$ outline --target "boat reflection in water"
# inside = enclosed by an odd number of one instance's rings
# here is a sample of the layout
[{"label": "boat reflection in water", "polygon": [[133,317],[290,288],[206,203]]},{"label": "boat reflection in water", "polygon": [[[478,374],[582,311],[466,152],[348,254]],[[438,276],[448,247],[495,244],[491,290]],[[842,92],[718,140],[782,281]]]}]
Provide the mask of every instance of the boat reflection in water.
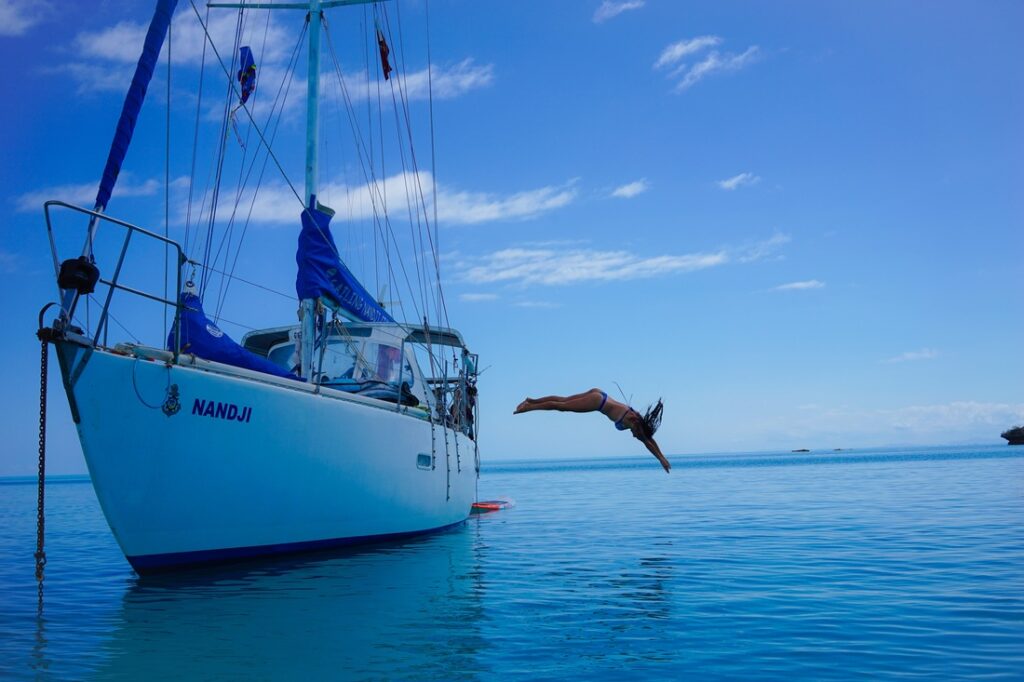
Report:
[{"label": "boat reflection in water", "polygon": [[483,642],[476,624],[482,616],[481,544],[476,537],[476,524],[471,521],[457,529],[409,541],[281,559],[141,578],[127,592],[111,638],[104,645],[106,662],[95,671],[100,678],[254,679],[449,678],[470,679],[483,667],[477,656]]}]

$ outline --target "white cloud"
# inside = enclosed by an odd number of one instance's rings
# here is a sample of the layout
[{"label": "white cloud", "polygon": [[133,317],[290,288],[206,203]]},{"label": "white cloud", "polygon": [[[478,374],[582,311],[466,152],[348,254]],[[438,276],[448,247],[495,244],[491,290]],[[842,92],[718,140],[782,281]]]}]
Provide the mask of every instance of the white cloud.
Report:
[{"label": "white cloud", "polygon": [[548,186],[537,189],[524,191],[505,196],[483,193],[451,190],[439,185],[438,194],[438,204],[439,220],[452,224],[472,224],[507,219],[525,219],[535,217],[542,213],[566,206],[576,198],[577,192],[573,182],[558,186]]},{"label": "white cloud", "polygon": [[479,284],[500,283],[523,285],[561,285],[592,281],[620,281],[651,278],[712,268],[731,263],[743,264],[759,260],[773,253],[782,245],[791,240],[787,235],[777,233],[770,238],[751,245],[736,247],[725,247],[714,251],[675,255],[642,256],[625,251],[605,251],[587,248],[557,248],[517,247],[500,250],[477,258],[459,258],[452,265],[459,279]]},{"label": "white cloud", "polygon": [[711,51],[700,61],[694,64],[679,63],[686,57],[699,52],[706,48],[715,46],[721,43],[721,38],[714,36],[703,36],[695,39],[681,41],[668,46],[653,66],[658,69],[679,64],[669,73],[668,78],[676,80],[675,92],[683,92],[705,78],[713,74],[737,71],[757,61],[761,53],[758,45],[749,46],[743,53],[721,53],[716,50]]},{"label": "white cloud", "polygon": [[[44,202],[53,199],[91,208],[95,202],[99,181],[91,183],[69,184],[49,187],[24,194],[16,198],[16,211],[23,212],[41,211]],[[114,198],[125,197],[151,196],[156,194],[163,186],[163,182],[156,179],[151,179],[133,184],[128,173],[123,173],[114,189]]]},{"label": "white cloud", "polygon": [[760,241],[743,247],[737,250],[736,260],[741,263],[745,263],[757,261],[768,257],[774,255],[779,247],[791,241],[791,239],[788,235],[776,232],[769,239]]},{"label": "white cloud", "polygon": [[[71,41],[76,60],[55,68],[44,69],[43,73],[69,75],[76,81],[79,94],[126,91],[142,49],[149,23],[123,21],[104,29],[81,32]],[[298,36],[297,30],[288,30],[273,12],[268,24],[267,19],[246,21],[242,31],[241,44],[252,46],[263,83],[263,69],[283,66]],[[189,7],[176,13],[172,23],[173,60],[176,67],[197,67],[202,63],[205,33]],[[238,56],[232,53],[237,25],[237,13],[221,12],[210,16],[208,28],[221,57],[225,62]],[[205,57],[207,68],[220,71],[216,56],[207,43]],[[166,41],[161,53],[161,60],[165,59],[167,47]]]},{"label": "white cloud", "polygon": [[632,198],[648,190],[650,185],[645,178],[617,187],[611,194],[612,197],[625,198]]},{"label": "white cloud", "polygon": [[760,177],[749,172],[744,172],[727,179],[719,181],[716,183],[722,190],[732,191],[742,186],[747,186],[756,184],[760,181]]},{"label": "white cloud", "polygon": [[546,301],[541,301],[528,300],[524,301],[520,301],[513,304],[517,307],[539,309],[554,309],[562,307],[562,304]]},{"label": "white cloud", "polygon": [[654,63],[654,68],[658,69],[675,64],[684,58],[690,55],[701,51],[709,47],[713,47],[718,45],[723,41],[719,36],[708,35],[686,40],[684,40],[671,44],[664,49],[658,60]]},{"label": "white cloud", "polygon": [[[78,56],[107,62],[120,62],[133,65],[138,61],[149,24],[123,21],[108,28],[78,33],[73,41],[73,50]],[[298,38],[297,31],[288,30],[273,13],[268,24],[264,15],[258,20],[249,20],[243,28],[240,44],[253,47],[257,65],[284,62]],[[198,66],[203,58],[205,34],[190,7],[176,13],[172,25],[172,46],[173,60],[176,64]],[[219,12],[211,15],[207,27],[214,43],[225,61],[238,55],[231,54],[231,46],[235,44],[238,14],[234,12]],[[216,57],[208,44],[205,57],[207,64],[216,64]],[[162,57],[166,55],[167,46],[165,41]],[[266,40],[264,45],[264,30],[266,30]]]},{"label": "white cloud", "polygon": [[[432,84],[434,99],[452,99],[468,92],[492,85],[494,78],[494,64],[479,65],[471,58],[467,58],[451,66],[432,65],[430,69],[426,68],[406,74],[398,74],[392,77],[391,83],[399,84],[409,101],[426,100],[430,97]],[[345,87],[351,102],[359,102],[377,98],[378,81],[374,79],[368,81],[364,72],[355,71],[343,72]],[[325,92],[329,88],[334,88],[337,81],[336,70],[331,72],[322,74],[321,87]],[[391,85],[381,85],[382,96],[385,89]],[[390,99],[390,93],[384,98],[386,104]]]},{"label": "white cloud", "polygon": [[499,298],[497,294],[489,293],[464,293],[459,295],[459,300],[466,302],[485,302],[497,300]]},{"label": "white cloud", "polygon": [[429,96],[430,77],[432,79],[433,95],[434,99],[451,99],[470,91],[491,85],[495,76],[493,64],[477,65],[471,57],[449,67],[433,66],[431,75],[426,68],[403,77],[403,85],[410,100],[426,100]]},{"label": "white cloud", "polygon": [[938,351],[930,348],[923,348],[916,351],[909,351],[885,360],[889,363],[896,363],[909,361],[928,360],[937,358],[940,354]]},{"label": "white cloud", "polygon": [[[573,182],[558,186],[549,186],[506,195],[458,190],[439,184],[437,188],[438,218],[442,224],[457,225],[475,224],[500,220],[528,219],[569,204],[577,197],[577,191]],[[364,220],[385,209],[393,216],[407,214],[411,202],[414,214],[425,211],[432,217],[433,181],[430,172],[422,171],[418,173],[399,173],[376,183],[352,185],[336,181],[322,184],[320,198],[337,211],[335,221]],[[285,184],[273,184],[262,187],[253,204],[252,222],[294,224],[302,209],[296,197]],[[241,199],[241,205],[248,205],[252,198],[251,192]],[[421,190],[426,203],[425,209],[419,198]],[[383,198],[388,200],[385,208]]]},{"label": "white cloud", "polygon": [[0,273],[5,274],[13,274],[17,269],[17,263],[18,259],[16,255],[6,251],[0,250]]},{"label": "white cloud", "polygon": [[810,280],[793,282],[777,286],[772,290],[779,291],[790,291],[805,290],[820,289],[826,286],[824,282],[814,279]]},{"label": "white cloud", "polygon": [[477,283],[509,283],[551,285],[571,284],[589,281],[616,281],[649,278],[668,274],[693,271],[713,267],[728,262],[728,255],[723,252],[643,257],[624,251],[601,251],[588,249],[564,250],[510,248],[497,251],[472,262],[457,263],[462,280]]},{"label": "white cloud", "polygon": [[53,7],[44,0],[0,0],[0,36],[19,36],[24,34],[33,26],[41,22]]},{"label": "white cloud", "polygon": [[594,13],[593,18],[593,23],[601,23],[610,19],[626,11],[642,8],[645,4],[645,0],[604,0]]}]

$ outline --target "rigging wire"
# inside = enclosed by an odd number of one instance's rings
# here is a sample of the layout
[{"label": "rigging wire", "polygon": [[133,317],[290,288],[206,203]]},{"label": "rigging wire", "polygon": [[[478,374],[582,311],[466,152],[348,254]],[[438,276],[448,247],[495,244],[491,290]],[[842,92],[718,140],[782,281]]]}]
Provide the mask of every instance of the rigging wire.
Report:
[{"label": "rigging wire", "polygon": [[[184,243],[188,249],[193,196],[193,191],[198,145],[204,79],[207,42],[204,39],[202,48],[196,115],[196,121],[194,131],[191,166],[189,178],[189,188],[184,237]],[[210,8],[207,7],[207,20],[208,22]]]},{"label": "rigging wire", "polygon": [[[408,132],[411,158],[418,183],[420,178],[416,159],[412,133],[411,117],[409,112],[408,93],[401,88],[403,82],[399,81],[399,90],[402,96],[403,112],[405,116],[406,128]],[[430,235],[429,219],[427,215],[425,199],[422,189],[422,185],[418,184],[419,195],[420,201],[423,208],[423,214],[424,220],[427,224],[427,234],[431,244],[431,250],[434,256],[437,275],[438,292],[441,293],[441,287],[439,273],[439,261],[436,246]],[[399,47],[404,63],[404,39],[401,32],[401,26],[400,7],[396,11],[396,21],[398,25],[400,42]],[[385,22],[389,35],[394,43],[394,39],[391,33],[391,28],[385,8],[384,12]],[[451,347],[453,366],[457,363],[456,351]],[[437,310],[439,325],[442,321],[442,310]],[[447,316],[445,313],[444,320],[445,326],[447,326]],[[417,212],[417,223],[419,215],[419,206]],[[398,115],[396,103],[396,122]],[[427,291],[425,284],[422,291]]]},{"label": "rigging wire", "polygon": [[439,303],[439,309],[443,311],[445,326],[449,326],[448,313],[441,283],[440,264],[438,248],[433,245],[439,245],[438,224],[438,207],[436,157],[435,130],[432,78],[432,62],[429,6],[431,0],[425,0],[426,45],[427,49],[428,73],[428,88],[431,158],[432,198],[434,237],[432,242]]},{"label": "rigging wire", "polygon": [[[422,236],[422,226],[419,220],[419,204],[414,210],[410,187],[404,148],[399,141],[398,149],[402,168],[402,176],[405,192],[406,206],[409,217],[410,233],[413,244],[413,256],[416,267],[418,284],[424,312],[429,316],[430,309],[426,293],[427,289],[425,275],[421,266]],[[406,125],[408,129],[410,152],[417,184],[420,187],[418,170],[415,165],[415,155],[410,120],[408,115],[406,89],[403,84],[407,79],[404,72],[405,61],[404,52],[404,40],[398,46],[403,66],[398,66],[396,54],[395,77],[391,82],[392,105],[394,109],[396,132],[400,142],[403,132],[399,115],[399,108],[395,93],[396,85],[403,104]],[[390,42],[395,45],[394,37],[391,32],[386,10],[382,10]],[[415,238],[418,231],[420,240],[419,246]],[[422,189],[418,197],[422,201]]]},{"label": "rigging wire", "polygon": [[[268,123],[273,121],[273,127],[270,133],[270,144],[274,142],[282,120],[291,85],[293,81],[300,49],[304,41],[308,27],[308,21],[306,21],[288,63],[288,68],[280,84],[268,117]],[[229,279],[224,289],[222,298],[218,302],[215,316],[219,317],[229,290],[231,278],[236,270],[243,242],[250,224],[256,201],[257,191],[261,187],[270,158],[269,154],[263,156],[263,163],[250,200],[249,207],[230,270]],[[245,180],[246,185],[258,159],[254,156],[252,164]],[[277,111],[277,118],[274,122],[274,111]],[[276,109],[279,102],[281,106],[280,110]]]},{"label": "rigging wire", "polygon": [[[427,225],[427,233],[435,263],[438,291],[441,291],[439,267],[439,258],[436,246],[431,236],[426,206],[426,200],[423,191],[415,153],[415,147],[413,141],[411,119],[409,108],[407,91],[402,95],[403,107],[409,139],[410,153],[415,175],[417,182],[424,220]],[[401,31],[400,6],[396,5],[396,20],[398,24],[400,43],[400,50],[404,58],[404,42]],[[385,22],[390,36],[391,32],[390,23],[387,19],[387,13],[384,9]],[[438,311],[438,321],[442,323],[441,311]],[[446,311],[443,321],[447,327],[447,316]],[[436,191],[436,178],[432,178],[433,183]]]},{"label": "rigging wire", "polygon": [[[218,263],[222,250],[224,254],[224,268],[227,268],[233,246],[233,237],[236,226],[236,218],[245,187],[243,180],[244,174],[246,182],[250,174],[245,174],[245,163],[248,153],[252,130],[251,125],[247,127],[245,139],[241,144],[243,150],[239,165],[239,175],[236,195],[228,225],[221,240],[214,258],[214,264]],[[223,303],[226,280],[222,277],[218,288],[217,307],[218,314]],[[269,30],[270,12],[267,12],[263,40],[259,54],[266,55],[266,41]],[[252,102],[252,110],[255,115],[260,98],[254,98]],[[250,173],[258,155],[258,151],[253,154],[253,161],[250,167]],[[238,247],[240,251],[243,234],[239,239]]]},{"label": "rigging wire", "polygon": [[277,295],[287,299],[293,302],[295,297],[293,294],[285,293],[267,286],[254,282],[225,271],[219,270],[211,266],[199,262],[189,261],[198,268],[206,269],[214,273],[233,281],[237,281]]},{"label": "rigging wire", "polygon": [[[354,108],[351,102],[351,98],[338,60],[327,24],[325,19],[325,32],[329,49],[335,69],[340,81],[354,137],[357,141],[357,149],[365,181],[372,198],[375,191],[382,202],[383,212],[383,222],[397,249],[398,243],[389,217],[387,213],[386,198],[381,192],[381,183],[386,189],[386,183],[371,182],[366,170],[364,149],[365,145],[354,118]],[[417,317],[421,315],[415,300],[415,291],[412,286],[404,261],[399,253],[395,254],[410,293],[413,297],[413,304],[416,309]],[[387,236],[382,234],[382,239],[386,246],[385,252],[389,270],[393,274],[393,269],[390,254],[390,245],[387,240]],[[376,205],[373,210],[376,214]]]},{"label": "rigging wire", "polygon": [[[242,34],[244,11],[239,8],[235,32],[234,42],[228,77],[220,135],[218,146],[218,155],[207,228],[202,261],[209,262],[212,248],[214,231],[220,200],[220,193],[227,148],[230,103],[235,89],[233,80],[230,75],[233,70],[235,55],[238,51]],[[208,284],[205,272],[201,279],[199,287],[199,299],[204,299]]]}]

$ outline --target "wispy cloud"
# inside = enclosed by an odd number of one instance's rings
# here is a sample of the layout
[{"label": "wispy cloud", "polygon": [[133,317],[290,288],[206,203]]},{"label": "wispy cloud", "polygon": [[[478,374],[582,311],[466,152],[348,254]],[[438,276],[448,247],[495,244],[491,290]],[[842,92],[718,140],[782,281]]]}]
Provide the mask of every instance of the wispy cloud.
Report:
[{"label": "wispy cloud", "polygon": [[719,45],[723,41],[719,36],[708,35],[681,41],[671,44],[664,49],[658,60],[654,63],[654,68],[659,69],[676,64],[690,55],[701,51],[707,48]]},{"label": "wispy cloud", "polygon": [[672,273],[693,271],[724,264],[729,259],[724,252],[644,257],[624,251],[575,250],[563,251],[536,249],[511,248],[497,251],[464,268],[461,274],[462,279],[475,283],[517,283],[527,285],[561,285],[592,281],[612,281],[650,278]]},{"label": "wispy cloud", "polygon": [[825,282],[814,279],[810,280],[798,281],[780,285],[773,288],[774,291],[790,291],[811,290],[824,288],[826,286]]},{"label": "wispy cloud", "polygon": [[620,281],[652,278],[707,269],[731,263],[747,263],[762,257],[789,239],[783,235],[778,235],[753,247],[737,248],[724,248],[714,251],[678,255],[672,254],[645,256],[623,250],[607,251],[592,249],[507,248],[476,258],[461,259],[453,264],[458,277],[462,280],[478,284],[501,283],[520,285],[563,285],[594,281]]},{"label": "wispy cloud", "polygon": [[677,72],[681,77],[675,88],[676,92],[681,92],[691,87],[708,76],[716,73],[737,71],[755,62],[760,56],[760,48],[756,45],[750,47],[742,53],[738,54],[728,53],[720,54],[716,51],[711,53],[701,61],[688,68]]},{"label": "wispy cloud", "polygon": [[496,300],[499,298],[497,294],[489,293],[464,293],[459,295],[459,299],[464,302],[468,302],[472,303],[477,302],[487,302]]},{"label": "wispy cloud", "polygon": [[[53,199],[61,200],[70,203],[91,207],[96,197],[99,181],[91,183],[73,184],[53,186],[23,194],[15,199],[16,210],[20,212],[29,212],[41,210],[44,202]],[[162,180],[150,179],[140,182],[133,182],[129,174],[123,173],[115,189],[115,197],[127,197],[150,196],[155,195],[163,186]]]},{"label": "wispy cloud", "polygon": [[17,269],[17,263],[18,259],[15,254],[2,250],[0,250],[0,273],[5,274],[13,274]]},{"label": "wispy cloud", "polygon": [[737,71],[757,61],[761,53],[758,45],[749,46],[743,53],[721,53],[717,50],[713,50],[705,55],[701,60],[691,64],[682,62],[686,58],[722,43],[721,37],[708,35],[673,43],[666,47],[654,65],[655,69],[674,67],[667,77],[676,81],[675,92],[683,92],[712,74]]},{"label": "wispy cloud", "polygon": [[641,8],[645,5],[645,0],[604,0],[596,10],[593,16],[593,23],[601,23],[615,17],[624,12]]},{"label": "wispy cloud", "polygon": [[[148,24],[123,21],[111,26],[97,30],[79,32],[72,41],[71,51],[75,56],[74,60],[55,68],[42,69],[43,73],[65,77],[69,76],[76,82],[78,94],[96,94],[125,91],[133,73],[148,29]],[[242,44],[252,44],[257,53],[256,58],[261,74],[266,68],[282,67],[296,38],[272,12],[269,22],[252,22],[242,34]],[[179,11],[173,19],[173,58],[176,66],[198,67],[204,59],[205,34],[191,11]],[[234,43],[237,24],[237,14],[228,12],[211,15],[207,28],[225,61],[232,58],[229,47]],[[206,44],[205,61],[209,68],[218,69],[213,51]],[[166,42],[160,58],[165,58],[167,47]],[[262,38],[266,29],[266,41]]]},{"label": "wispy cloud", "polygon": [[0,0],[0,36],[19,36],[24,34],[33,26],[43,21],[53,8],[46,0]]},{"label": "wispy cloud", "polygon": [[[408,100],[427,100],[431,95],[432,86],[434,99],[453,99],[471,91],[486,87],[494,82],[494,64],[477,64],[473,58],[467,58],[452,65],[436,65],[406,74],[397,74],[391,78],[400,84]],[[350,99],[354,102],[376,99],[378,82],[374,80],[368,80],[364,72],[354,71],[345,76],[345,86]],[[322,80],[324,86],[333,87],[337,80],[336,73],[325,74]]]},{"label": "wispy cloud", "polygon": [[758,176],[749,172],[744,172],[727,179],[718,181],[716,184],[722,189],[728,191],[732,191],[742,186],[747,186],[756,184],[762,179]]},{"label": "wispy cloud", "polygon": [[[73,41],[74,52],[82,57],[111,62],[121,62],[134,65],[138,60],[149,24],[123,21],[112,26],[94,31],[85,31],[76,35]],[[273,14],[267,24],[264,20],[253,22],[243,31],[242,44],[253,45],[258,64],[284,62],[295,42],[296,36]],[[191,10],[176,13],[173,22],[173,58],[175,63],[198,66],[203,59],[205,33]],[[207,27],[213,41],[225,59],[231,57],[229,47],[234,44],[238,17],[237,13],[225,12],[211,15]],[[215,62],[216,58],[207,44],[205,58],[207,63]],[[265,29],[267,33],[266,41],[262,38]]]},{"label": "wispy cloud", "polygon": [[430,74],[426,68],[403,77],[407,97],[412,100],[426,100],[430,95],[431,79],[434,99],[451,99],[473,90],[489,86],[494,80],[494,64],[476,64],[472,58],[467,58],[451,66],[434,66]]},{"label": "wispy cloud", "polygon": [[745,245],[736,250],[736,260],[741,263],[747,263],[756,261],[771,257],[776,256],[779,247],[791,241],[791,236],[782,233],[776,232],[770,238]]},{"label": "wispy cloud", "polygon": [[650,185],[645,178],[618,187],[612,191],[610,196],[620,198],[632,198],[648,190]]},{"label": "wispy cloud", "polygon": [[910,361],[930,360],[939,357],[939,351],[929,348],[923,348],[916,351],[908,351],[888,359],[884,362],[891,363],[898,363]]},{"label": "wispy cloud", "polygon": [[455,191],[439,185],[438,194],[439,219],[444,222],[455,224],[472,224],[507,219],[527,219],[570,204],[577,196],[576,184],[571,181],[563,185],[542,187],[538,189],[524,191],[504,196],[494,194],[464,191]]},{"label": "wispy cloud", "polygon": [[560,303],[538,300],[539,301],[529,300],[524,301],[519,301],[513,304],[514,306],[523,308],[544,309],[554,309],[562,307]]},{"label": "wispy cloud", "polygon": [[[455,225],[477,224],[502,220],[526,220],[570,204],[577,196],[576,182],[571,181],[561,185],[554,185],[508,194],[465,191],[438,184],[436,193],[438,219],[442,224]],[[321,199],[337,211],[335,221],[364,220],[387,209],[391,215],[401,215],[411,209],[414,214],[425,211],[432,216],[433,178],[428,171],[416,173],[400,173],[374,183],[352,184],[335,181],[322,184],[320,194]],[[262,187],[254,200],[250,192],[241,199],[242,206],[253,202],[252,222],[256,223],[277,224],[294,224],[302,209],[292,191],[284,184],[270,184]]]}]

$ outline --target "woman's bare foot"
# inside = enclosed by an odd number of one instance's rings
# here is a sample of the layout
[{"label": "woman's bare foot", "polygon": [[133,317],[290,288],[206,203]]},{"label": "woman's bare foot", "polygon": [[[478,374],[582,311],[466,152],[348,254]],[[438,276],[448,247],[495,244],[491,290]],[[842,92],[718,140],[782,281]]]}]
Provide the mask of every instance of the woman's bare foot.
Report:
[{"label": "woman's bare foot", "polygon": [[515,409],[514,414],[518,414],[523,412],[528,411],[528,407],[530,402],[531,402],[529,398],[527,398],[520,403]]}]

